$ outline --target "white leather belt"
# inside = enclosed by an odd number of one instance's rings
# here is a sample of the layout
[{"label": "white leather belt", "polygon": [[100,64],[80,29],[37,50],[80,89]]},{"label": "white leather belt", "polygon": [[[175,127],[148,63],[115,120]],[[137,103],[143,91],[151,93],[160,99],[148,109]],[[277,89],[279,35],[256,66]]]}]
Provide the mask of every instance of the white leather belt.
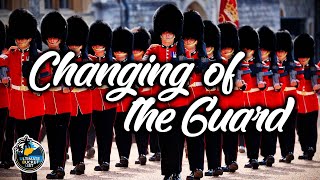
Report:
[{"label": "white leather belt", "polygon": [[190,83],[189,87],[196,87],[203,86],[202,82],[195,82],[191,84]]},{"label": "white leather belt", "polygon": [[261,91],[260,90],[259,88],[252,88],[248,91],[244,91],[244,92],[249,93]]},{"label": "white leather belt", "polygon": [[28,87],[23,85],[21,86],[13,85],[12,83],[11,88],[18,91],[27,91],[30,89]]},{"label": "white leather belt", "polygon": [[88,89],[86,88],[75,88],[70,92],[77,92],[75,93],[86,91]]},{"label": "white leather belt", "polygon": [[149,91],[153,88],[149,87],[145,87],[143,88],[142,88],[141,92],[144,92]]},{"label": "white leather belt", "polygon": [[107,85],[103,85],[103,86],[97,88],[100,89],[107,89],[109,87]]},{"label": "white leather belt", "polygon": [[48,90],[51,91],[61,91],[63,89],[59,86],[57,87],[52,87]]},{"label": "white leather belt", "polygon": [[311,92],[301,91],[297,91],[297,94],[304,96],[312,95],[316,93],[315,92]]},{"label": "white leather belt", "polygon": [[269,86],[266,91],[270,91],[274,90],[274,87],[270,86]]},{"label": "white leather belt", "polygon": [[296,90],[296,87],[285,87],[284,91],[287,91]]},{"label": "white leather belt", "polygon": [[208,89],[206,87],[206,91],[217,91],[219,89],[216,87],[212,87],[214,88]]}]

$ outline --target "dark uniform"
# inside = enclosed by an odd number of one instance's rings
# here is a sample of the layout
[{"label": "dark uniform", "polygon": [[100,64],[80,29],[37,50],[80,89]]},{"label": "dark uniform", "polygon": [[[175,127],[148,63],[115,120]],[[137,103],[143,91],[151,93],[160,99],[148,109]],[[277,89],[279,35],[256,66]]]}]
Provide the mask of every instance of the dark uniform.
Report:
[{"label": "dark uniform", "polygon": [[[71,108],[70,101],[70,93],[64,93],[61,85],[57,87],[54,87],[43,93],[45,104],[46,109],[44,118],[47,134],[48,145],[49,149],[50,165],[50,169],[54,171],[47,175],[47,179],[63,178],[65,174],[64,170],[65,164],[65,156],[67,148],[67,132],[70,119]],[[63,56],[65,52],[66,48],[65,42],[67,30],[67,23],[63,16],[58,12],[54,11],[47,14],[42,20],[41,24],[42,40],[46,45],[49,38],[58,38],[61,42],[60,41],[58,52]],[[51,67],[49,61],[39,75],[46,79],[40,82],[44,84],[51,81],[54,73]]]},{"label": "dark uniform", "polygon": [[[207,130],[206,129],[205,136],[205,143],[207,160],[208,166],[208,170],[205,174],[205,176],[218,176],[223,174],[223,172],[221,166],[222,143],[222,134],[221,130],[218,130],[214,132]],[[204,41],[208,49],[208,47],[213,47],[213,54],[210,58],[208,54],[209,62],[210,63],[221,63],[220,46],[220,32],[219,28],[210,21],[209,20],[205,20],[204,22],[203,20],[204,26]],[[220,100],[220,95],[218,87],[214,87],[210,89],[206,89],[206,92],[207,96],[217,96]],[[206,113],[207,119],[212,115],[210,113]],[[220,107],[220,105],[221,101],[218,101],[218,107]]]},{"label": "dark uniform", "polygon": [[317,127],[318,113],[319,107],[317,95],[313,88],[317,85],[317,80],[318,78],[316,66],[315,67],[313,56],[314,58],[314,40],[310,35],[306,34],[300,34],[294,41],[294,55],[296,60],[299,60],[299,58],[310,58],[308,63],[305,65],[301,62],[303,73],[303,77],[299,71],[298,79],[300,82],[297,91],[298,112],[297,119],[297,132],[303,155],[299,156],[299,159],[303,159],[312,160],[313,157],[316,151],[317,137]]},{"label": "dark uniform", "polygon": [[[149,159],[149,161],[160,161],[161,157],[160,147],[159,142],[159,138],[158,133],[155,128],[154,126],[151,133],[150,131],[150,138],[149,136],[150,142],[150,150],[153,154],[154,153]],[[151,30],[150,28],[149,32],[151,36],[151,44],[160,44],[160,37],[156,36],[152,28]]]},{"label": "dark uniform", "polygon": [[[109,88],[105,85],[94,88],[92,91],[92,105],[93,111],[92,116],[92,120],[96,132],[98,149],[98,161],[99,165],[94,168],[95,171],[108,171],[109,169],[110,158],[111,150],[113,135],[113,125],[115,120],[116,112],[116,103],[111,103],[106,101],[104,95],[108,92]],[[111,61],[112,57],[110,56],[110,52],[112,37],[112,31],[109,25],[104,23],[101,21],[96,21],[91,25],[89,33],[89,41],[88,39],[89,48],[91,51],[93,46],[98,45],[102,46],[105,48],[103,56],[98,57],[93,53],[89,57],[93,62],[98,63],[106,63]]]},{"label": "dark uniform", "polygon": [[[259,70],[257,68],[257,63],[261,64],[261,60],[259,56],[259,37],[257,32],[250,26],[244,26],[239,29],[240,50],[248,49],[249,50],[254,50],[254,52],[251,59],[247,60],[246,59],[241,62],[241,67],[243,71],[241,72],[246,72],[244,68],[249,65],[250,76],[249,79],[246,79],[247,87],[245,94],[246,96],[246,92],[252,95],[256,93],[261,93],[257,87],[258,81],[257,83],[257,78]],[[244,134],[246,143],[247,151],[247,155],[249,162],[245,166],[245,168],[250,168],[257,169],[259,165],[258,161],[260,141],[260,132],[256,128],[256,123],[250,120],[247,126],[246,133]],[[258,105],[263,105],[261,104],[252,104],[246,103],[245,106],[253,108]],[[253,92],[252,89],[257,89],[258,91]],[[253,103],[251,98],[249,102]],[[263,98],[259,97],[254,97],[257,98]]]},{"label": "dark uniform", "polygon": [[[124,130],[124,122],[130,107],[133,100],[133,96],[126,96],[117,103],[117,113],[115,122],[114,126],[115,130],[115,137],[118,150],[119,154],[120,162],[115,165],[117,167],[128,167],[128,161],[130,154],[132,142],[132,132]],[[125,60],[121,61],[115,57],[112,61],[123,64],[133,62],[132,56],[133,40],[133,35],[128,28],[122,27],[117,27],[113,32],[112,48],[113,56],[115,52],[120,52],[127,53],[127,56]]]},{"label": "dark uniform", "polygon": [[[189,102],[187,97],[178,96],[173,100],[167,103],[159,102],[156,103],[157,108],[164,109],[170,107],[176,110],[176,115],[174,119],[171,124],[172,128],[169,132],[163,133],[159,133],[159,140],[161,151],[161,172],[165,177],[165,179],[181,179],[180,175],[182,168],[182,160],[184,144],[184,136],[181,129],[181,125],[183,117],[186,112]],[[157,9],[154,15],[153,28],[158,37],[165,32],[169,32],[175,35],[174,43],[168,46],[162,45],[155,45],[150,47],[147,51],[143,59],[146,60],[153,54],[157,56],[158,62],[163,63],[170,62],[177,59],[181,53],[179,51],[181,46],[177,46],[176,42],[181,41],[181,37],[183,21],[183,16],[179,9],[174,5],[170,4],[166,4]],[[160,91],[160,86],[156,84],[154,87],[156,91]]]},{"label": "dark uniform", "polygon": [[[9,30],[13,39],[32,39],[29,48],[25,49],[17,49],[9,52],[5,55],[2,55],[0,59],[0,66],[7,66],[10,70],[11,86],[9,108],[9,116],[15,121],[16,127],[17,137],[23,137],[26,133],[32,138],[36,140],[38,139],[42,118],[44,114],[44,102],[43,97],[38,94],[31,92],[28,88],[28,79],[31,68],[38,55],[38,53],[34,39],[36,34],[37,26],[37,22],[34,16],[28,11],[24,9],[16,9],[10,14],[9,21]],[[37,179],[37,173],[32,173],[30,174],[22,172],[22,179]]]},{"label": "dark uniform", "polygon": [[[223,142],[222,144],[225,157],[225,162],[226,166],[222,168],[226,172],[235,172],[238,168],[237,160],[238,142],[238,132],[232,132],[228,130],[223,133]],[[226,23],[222,23],[217,26],[220,28],[221,34],[221,51],[225,48],[230,48],[234,50],[232,57],[229,59],[222,59],[222,65],[228,66],[232,59],[234,55],[236,55],[239,50],[238,33],[237,29],[234,24],[227,22]],[[236,88],[230,95],[226,96],[221,96],[219,100],[221,101],[220,108],[221,106],[222,111],[226,112],[230,107],[235,109],[240,108],[244,106],[244,100],[243,93],[240,89]]]},{"label": "dark uniform", "polygon": [[[276,33],[276,37],[277,41],[276,46],[276,51],[283,51],[287,53],[286,58],[282,61],[278,60],[279,71],[283,71],[280,73],[280,83],[282,83],[282,87],[283,101],[285,102],[288,97],[297,97],[296,91],[296,87],[291,85],[292,82],[296,82],[296,75],[297,73],[295,69],[295,64],[293,58],[293,45],[290,33],[286,30],[281,30]],[[293,152],[294,154],[295,134],[296,121],[297,111],[297,104],[296,104],[284,126],[283,127],[283,132],[279,132],[278,135],[280,146],[282,159],[281,157],[280,162],[285,162],[290,163],[294,159]]]},{"label": "dark uniform", "polygon": [[[270,52],[268,60],[262,60],[263,64],[262,68],[264,80],[266,83],[266,88],[263,92],[262,97],[265,97],[260,101],[256,101],[259,103],[258,105],[264,104],[264,106],[270,109],[280,108],[284,103],[282,94],[279,90],[275,90],[274,86],[279,82],[279,78],[277,62],[275,52],[276,38],[274,32],[270,28],[266,26],[262,26],[258,31],[260,39],[260,50],[266,50]],[[262,161],[259,162],[260,165],[265,165],[271,167],[274,162],[274,156],[276,152],[277,131],[268,132],[263,128],[261,135],[261,155],[264,157]],[[274,124],[280,119],[275,119]]]},{"label": "dark uniform", "polygon": [[[84,159],[87,141],[87,133],[90,126],[91,121],[92,105],[92,94],[90,89],[84,88],[77,88],[73,87],[71,91],[71,118],[69,127],[70,143],[72,155],[72,161],[75,168],[69,173],[79,175],[84,174],[85,167],[84,163]],[[67,45],[70,49],[70,46],[82,46],[81,53],[75,55],[74,62],[82,64],[88,61],[88,58],[86,52],[87,39],[89,28],[85,21],[81,17],[77,16],[73,16],[67,19],[68,27],[68,34],[66,42]]]},{"label": "dark uniform", "polygon": [[[138,27],[131,30],[134,36],[134,42],[133,49],[134,51],[143,52],[141,59],[135,59],[140,57],[134,57],[135,62],[141,62],[142,58],[142,57],[150,45],[150,43],[151,37],[149,33],[146,29],[142,27]],[[148,146],[149,133],[146,129],[145,126],[145,122],[140,129],[136,132],[135,133],[135,137],[138,149],[139,157],[135,162],[137,164],[145,165],[146,163],[146,157]],[[152,88],[153,87],[138,87],[138,96],[151,97],[149,96],[153,97],[157,95],[153,93]]]},{"label": "dark uniform", "polygon": [[[191,10],[184,13],[184,19],[182,39],[188,43],[190,39],[198,41],[195,45],[195,50],[192,52],[185,47],[188,52],[185,56],[192,58],[196,66],[194,71],[191,75],[190,79],[189,92],[189,106],[195,100],[200,97],[206,95],[206,89],[202,82],[202,73],[207,69],[205,62],[201,62],[205,60],[204,56],[201,60],[199,55],[206,53],[202,46],[204,40],[203,37],[204,26],[201,17],[198,12]],[[192,173],[186,179],[191,179],[196,178],[198,179],[203,177],[204,151],[204,133],[196,137],[186,137],[189,163],[189,168]],[[187,127],[191,133],[199,132],[203,125],[199,122],[194,122]],[[198,113],[204,112],[203,108],[197,109]]]}]

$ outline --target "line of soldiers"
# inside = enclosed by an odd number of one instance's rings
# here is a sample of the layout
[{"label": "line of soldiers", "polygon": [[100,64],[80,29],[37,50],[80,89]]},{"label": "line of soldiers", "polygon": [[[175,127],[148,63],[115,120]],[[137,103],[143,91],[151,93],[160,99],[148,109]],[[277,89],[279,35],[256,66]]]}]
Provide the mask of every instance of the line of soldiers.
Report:
[{"label": "line of soldiers", "polygon": [[[251,26],[243,26],[238,29],[231,23],[227,22],[216,25],[207,20],[203,21],[198,12],[192,10],[182,13],[175,5],[167,4],[157,9],[153,18],[153,30],[149,32],[144,27],[138,27],[131,30],[125,27],[118,27],[112,31],[108,24],[98,20],[89,27],[81,17],[75,15],[66,20],[58,11],[47,13],[41,20],[41,38],[36,38],[37,22],[33,15],[25,9],[16,9],[10,15],[8,29],[0,22],[0,36],[3,52],[0,58],[1,81],[0,88],[0,115],[1,121],[0,144],[10,143],[2,147],[10,147],[14,140],[13,129],[14,127],[18,138],[27,133],[32,139],[38,139],[42,119],[46,127],[51,173],[47,174],[46,179],[64,179],[65,158],[69,139],[71,148],[74,169],[70,171],[71,174],[80,175],[85,173],[84,157],[85,157],[88,130],[92,121],[96,132],[98,151],[98,164],[93,170],[98,171],[108,171],[110,167],[110,156],[114,128],[116,142],[119,154],[119,162],[114,165],[118,167],[128,167],[133,134],[135,135],[139,154],[136,164],[145,165],[149,138],[151,150],[154,154],[149,161],[161,161],[161,172],[165,179],[181,179],[183,152],[186,143],[191,174],[185,178],[188,180],[199,179],[204,176],[218,176],[226,172],[235,172],[238,168],[237,157],[239,133],[230,131],[224,132],[220,130],[214,132],[208,131],[198,137],[187,137],[182,133],[181,124],[184,115],[192,102],[202,96],[215,96],[219,98],[218,106],[224,113],[229,109],[250,108],[258,106],[273,109],[283,106],[287,97],[292,96],[297,100],[295,108],[286,122],[283,132],[258,131],[255,126],[256,121],[250,121],[244,134],[249,162],[243,166],[247,168],[258,169],[259,165],[273,166],[277,137],[279,137],[281,150],[281,162],[289,163],[294,159],[295,125],[304,154],[298,158],[311,160],[316,152],[318,105],[317,93],[320,89],[319,80],[319,69],[314,60],[314,40],[309,34],[302,34],[295,38],[294,43],[289,32],[285,30],[274,32],[265,25],[256,31]],[[32,65],[43,52],[37,50],[36,39],[40,39],[52,50],[57,51],[62,57],[70,50],[77,54],[73,61],[81,65],[88,62],[101,63],[119,63],[146,62],[152,54],[157,56],[157,62],[177,64],[183,62],[195,62],[195,69],[191,76],[188,85],[190,96],[180,96],[169,102],[156,102],[155,107],[162,110],[173,108],[177,113],[171,124],[171,131],[164,133],[154,131],[150,133],[143,128],[136,132],[124,131],[124,121],[134,97],[128,96],[116,103],[106,102],[103,97],[111,87],[106,86],[86,88],[60,86],[51,88],[42,94],[32,92],[28,87],[28,78]],[[206,88],[202,82],[202,75],[211,63],[221,63],[227,68],[233,58],[240,50],[247,54],[235,71],[236,76],[233,94],[226,96],[222,94],[218,87]],[[42,67],[37,80],[40,85],[51,81],[55,71],[50,60]],[[137,87],[139,96],[154,97],[164,88],[157,84],[152,87]],[[0,145],[2,166],[8,168],[12,165],[10,150],[5,156]],[[198,132],[202,127],[199,122],[193,122],[188,127],[190,132]],[[28,174],[21,171],[22,179],[37,179],[37,173]],[[204,114],[209,120],[212,113],[205,111],[205,107],[200,107],[197,112]],[[204,153],[205,149],[209,169],[204,174]],[[4,45],[6,39],[11,39],[10,47],[5,51]],[[226,166],[222,166],[221,156],[223,150]],[[263,159],[258,162],[259,150]]]}]

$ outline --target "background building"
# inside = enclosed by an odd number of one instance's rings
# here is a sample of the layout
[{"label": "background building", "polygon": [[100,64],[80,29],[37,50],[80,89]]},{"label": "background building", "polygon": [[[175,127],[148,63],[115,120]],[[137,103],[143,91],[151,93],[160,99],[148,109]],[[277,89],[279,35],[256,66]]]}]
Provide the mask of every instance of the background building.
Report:
[{"label": "background building", "polygon": [[[199,12],[203,19],[209,19],[217,23],[220,4],[220,0],[0,0],[0,19],[6,24],[8,20],[8,15],[13,9],[20,8],[27,8],[40,20],[44,14],[52,10],[58,10],[67,18],[75,14],[81,15],[89,25],[96,19],[101,19],[110,24],[112,28],[122,25],[131,28],[138,26],[143,26],[147,28],[152,28],[152,17],[156,9],[163,4],[168,3],[174,3],[183,11],[193,9]],[[302,1],[300,0],[237,0],[238,5],[239,21],[240,26],[245,25],[250,25],[256,28],[266,24],[276,30],[283,28],[287,29],[295,36],[303,32],[306,32],[314,36],[317,44],[316,52],[317,55],[316,60],[320,59],[320,8],[320,0],[314,0]]]}]

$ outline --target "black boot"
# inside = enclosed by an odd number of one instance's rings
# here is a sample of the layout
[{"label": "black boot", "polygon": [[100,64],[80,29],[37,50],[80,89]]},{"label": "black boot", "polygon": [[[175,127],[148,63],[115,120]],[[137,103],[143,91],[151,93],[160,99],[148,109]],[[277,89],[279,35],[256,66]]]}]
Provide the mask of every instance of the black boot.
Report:
[{"label": "black boot", "polygon": [[285,162],[287,163],[291,163],[292,160],[294,160],[294,156],[292,152],[290,152],[286,155]]},{"label": "black boot", "polygon": [[307,160],[312,160],[315,152],[313,147],[309,147],[307,153]]},{"label": "black boot", "polygon": [[180,173],[176,173],[172,175],[171,180],[181,180],[181,176]]},{"label": "black boot", "polygon": [[62,167],[58,167],[55,171],[54,169],[50,174],[47,174],[46,179],[63,179],[65,175],[65,172],[63,168]]},{"label": "black boot", "polygon": [[109,168],[110,166],[108,162],[103,162],[103,163],[97,166],[95,166],[94,171],[109,171]]},{"label": "black boot", "polygon": [[115,167],[128,167],[128,159],[126,157],[122,156],[120,158],[120,162],[115,164]]},{"label": "black boot", "polygon": [[272,166],[275,161],[274,157],[271,155],[269,155],[266,159],[266,166],[268,167],[272,167]]},{"label": "black boot", "polygon": [[77,164],[74,169],[70,171],[70,174],[74,174],[79,175],[84,174],[85,169],[85,165],[82,161],[81,163]]},{"label": "black boot", "polygon": [[212,176],[216,176],[214,177],[221,175],[223,175],[223,169],[221,167],[217,167],[217,168],[213,170]]},{"label": "black boot", "polygon": [[149,161],[160,161],[161,159],[161,154],[162,153],[159,152],[155,153],[151,158],[150,156]]},{"label": "black boot", "polygon": [[146,161],[147,161],[146,155],[142,154],[139,156],[139,164],[142,165],[146,165]]},{"label": "black boot", "polygon": [[259,163],[257,159],[253,159],[249,160],[250,161],[246,164],[245,164],[244,168],[247,168],[258,169],[259,165]]},{"label": "black boot", "polygon": [[95,153],[95,150],[92,146],[91,148],[87,150],[86,157],[86,158],[90,159],[94,157]]},{"label": "black boot", "polygon": [[236,172],[234,171],[238,170],[238,166],[237,162],[233,161],[232,161],[230,165],[228,166],[229,170],[229,172]]}]

